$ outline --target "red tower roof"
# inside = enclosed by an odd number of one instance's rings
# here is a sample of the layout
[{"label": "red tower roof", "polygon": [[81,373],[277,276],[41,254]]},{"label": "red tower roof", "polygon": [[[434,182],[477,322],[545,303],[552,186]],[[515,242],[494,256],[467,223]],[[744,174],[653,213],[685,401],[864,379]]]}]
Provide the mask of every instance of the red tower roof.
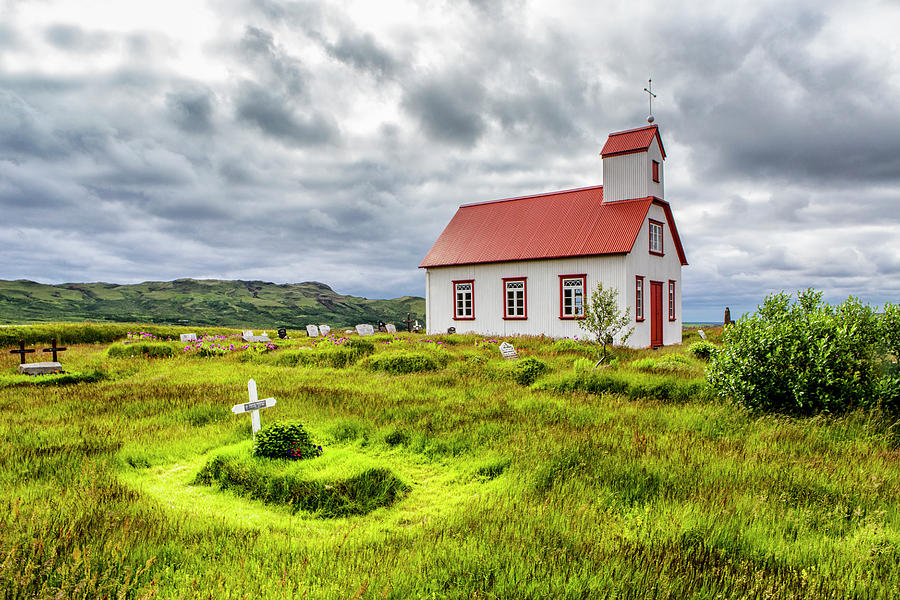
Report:
[{"label": "red tower roof", "polygon": [[657,140],[664,160],[666,156],[665,151],[656,125],[651,125],[645,127],[613,133],[610,134],[601,152],[603,158],[610,156],[646,151],[655,137]]}]

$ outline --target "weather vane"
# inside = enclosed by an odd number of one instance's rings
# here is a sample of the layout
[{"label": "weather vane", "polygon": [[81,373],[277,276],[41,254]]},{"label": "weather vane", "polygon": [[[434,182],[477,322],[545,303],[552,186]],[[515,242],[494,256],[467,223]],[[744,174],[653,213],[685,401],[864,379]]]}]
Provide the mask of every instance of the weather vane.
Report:
[{"label": "weather vane", "polygon": [[654,122],[654,118],[652,114],[652,102],[653,98],[656,98],[656,94],[652,93],[652,79],[648,79],[648,87],[646,87],[642,90],[649,94],[649,109],[650,113],[647,120],[649,124]]}]

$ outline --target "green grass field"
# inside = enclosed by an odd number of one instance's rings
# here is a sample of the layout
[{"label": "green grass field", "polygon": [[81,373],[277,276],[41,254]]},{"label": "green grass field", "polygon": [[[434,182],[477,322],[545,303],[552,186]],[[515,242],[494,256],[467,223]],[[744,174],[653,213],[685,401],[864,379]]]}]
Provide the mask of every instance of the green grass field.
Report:
[{"label": "green grass field", "polygon": [[[523,360],[505,363],[494,340],[475,336],[374,336],[374,349],[315,342],[293,331],[294,339],[231,352],[232,338],[217,339],[207,358],[172,341],[172,358],[107,354],[109,342],[69,343],[61,358],[69,374],[33,380],[16,374],[17,357],[2,351],[0,373],[0,598],[897,598],[900,588],[900,423],[870,412],[803,419],[754,414],[707,399],[703,364],[682,346],[655,351],[617,350],[614,367],[591,371],[592,353],[581,344],[538,338],[511,339]],[[276,397],[277,406],[261,411],[262,424],[301,419],[324,455],[304,462],[251,457],[250,418],[230,412],[232,405],[246,401],[249,378],[256,380],[261,398]],[[290,484],[319,495],[313,503],[278,500]]]}]

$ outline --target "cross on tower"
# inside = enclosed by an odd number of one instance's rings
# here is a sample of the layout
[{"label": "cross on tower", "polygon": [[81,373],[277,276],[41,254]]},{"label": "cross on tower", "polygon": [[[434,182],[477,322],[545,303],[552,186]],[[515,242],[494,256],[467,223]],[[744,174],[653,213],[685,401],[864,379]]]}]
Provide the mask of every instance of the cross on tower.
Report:
[{"label": "cross on tower", "polygon": [[33,353],[37,350],[33,349],[25,349],[25,344],[24,340],[19,340],[19,350],[10,350],[9,353],[18,354],[20,355],[20,364],[26,364],[25,355],[29,353]]},{"label": "cross on tower", "polygon": [[57,353],[62,351],[66,351],[68,349],[65,347],[57,347],[57,340],[54,338],[52,341],[51,348],[45,348],[41,351],[45,353],[48,352],[52,352],[52,356],[53,362],[58,362]]},{"label": "cross on tower", "polygon": [[653,124],[654,118],[652,112],[652,102],[653,98],[656,98],[656,94],[652,93],[652,79],[648,79],[648,87],[643,88],[643,91],[647,92],[649,96],[649,113],[648,122]]}]

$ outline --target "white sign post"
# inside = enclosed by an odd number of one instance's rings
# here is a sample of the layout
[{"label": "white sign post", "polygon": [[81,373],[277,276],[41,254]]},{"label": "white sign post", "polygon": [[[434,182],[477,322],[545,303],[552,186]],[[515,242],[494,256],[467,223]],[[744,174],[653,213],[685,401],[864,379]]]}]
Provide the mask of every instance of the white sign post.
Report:
[{"label": "white sign post", "polygon": [[273,397],[261,400],[257,400],[257,389],[256,382],[251,378],[248,383],[249,402],[232,406],[232,412],[238,414],[250,412],[251,418],[253,438],[255,439],[255,434],[260,428],[260,421],[259,410],[263,408],[275,407],[276,401]]}]

